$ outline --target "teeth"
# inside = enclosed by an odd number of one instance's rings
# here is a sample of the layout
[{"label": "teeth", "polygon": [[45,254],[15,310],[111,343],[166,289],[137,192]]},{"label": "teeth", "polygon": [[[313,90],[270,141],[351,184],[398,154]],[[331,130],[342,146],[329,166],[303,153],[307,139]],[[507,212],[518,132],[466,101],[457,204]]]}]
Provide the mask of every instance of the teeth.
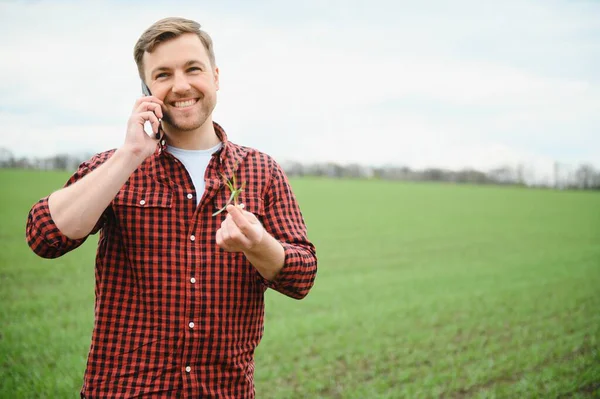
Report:
[{"label": "teeth", "polygon": [[194,104],[195,104],[196,100],[188,100],[186,101],[176,102],[174,103],[175,107],[181,108],[190,106]]}]

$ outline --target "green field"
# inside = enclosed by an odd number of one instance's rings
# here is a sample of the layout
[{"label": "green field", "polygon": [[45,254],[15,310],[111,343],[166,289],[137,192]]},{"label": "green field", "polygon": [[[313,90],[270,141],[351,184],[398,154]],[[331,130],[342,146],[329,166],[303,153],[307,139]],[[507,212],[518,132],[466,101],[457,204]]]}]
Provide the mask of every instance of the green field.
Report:
[{"label": "green field", "polygon": [[[265,336],[256,353],[256,398],[567,398],[600,397],[600,192],[565,192],[518,188],[344,180],[298,179],[292,181],[319,257],[319,272],[315,286],[306,299],[296,301],[268,291]],[[23,235],[27,212],[35,201],[63,184],[69,173],[0,170],[1,197],[0,252],[0,398],[78,398],[90,340],[93,321],[95,237],[80,249],[54,261],[37,258],[27,247]]]}]

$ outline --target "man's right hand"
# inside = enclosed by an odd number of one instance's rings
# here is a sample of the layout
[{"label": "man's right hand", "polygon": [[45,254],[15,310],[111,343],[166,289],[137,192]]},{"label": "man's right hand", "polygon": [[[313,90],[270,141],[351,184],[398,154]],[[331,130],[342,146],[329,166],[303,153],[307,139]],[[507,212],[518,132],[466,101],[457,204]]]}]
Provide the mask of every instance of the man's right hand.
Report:
[{"label": "man's right hand", "polygon": [[[159,130],[160,126],[160,120],[163,116],[162,106],[164,105],[161,100],[153,96],[145,96],[138,99],[133,108],[132,113],[128,121],[127,130],[124,144],[122,149],[125,150],[137,158],[141,162],[154,153],[157,143],[160,139],[156,139],[156,134]],[[144,125],[147,120],[151,123],[153,134],[149,136],[144,129]]]},{"label": "man's right hand", "polygon": [[[108,160],[75,183],[51,194],[48,201],[49,210],[54,221],[59,230],[66,236],[72,239],[82,238],[90,233],[105,210],[130,176],[145,160],[155,152],[158,140],[155,134],[159,128],[159,118],[163,117],[162,106],[163,102],[155,97],[147,96],[137,100],[128,122],[126,135],[124,143]],[[147,120],[151,123],[154,133],[151,137],[144,131],[144,125]]]}]

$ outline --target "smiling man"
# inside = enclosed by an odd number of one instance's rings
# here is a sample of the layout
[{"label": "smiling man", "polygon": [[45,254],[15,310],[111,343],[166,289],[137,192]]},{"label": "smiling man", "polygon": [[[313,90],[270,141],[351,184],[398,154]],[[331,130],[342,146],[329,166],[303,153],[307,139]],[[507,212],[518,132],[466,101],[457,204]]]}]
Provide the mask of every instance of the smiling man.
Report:
[{"label": "smiling man", "polygon": [[[80,246],[90,234],[100,232],[95,267],[95,322],[81,396],[85,398],[210,398],[254,398],[254,352],[263,335],[265,289],[271,288],[298,300],[307,295],[318,271],[314,245],[308,240],[303,218],[287,178],[279,165],[267,154],[230,142],[223,128],[211,120],[220,83],[212,41],[196,22],[180,18],[167,18],[154,23],[139,39],[133,51],[141,79],[152,95],[137,99],[128,121],[123,146],[97,155],[81,165],[63,188],[38,201],[30,211],[26,232],[29,245],[38,256],[56,258]],[[243,185],[238,206],[229,205],[231,190],[225,182],[234,180]],[[152,124],[152,136],[143,131],[145,122]]]}]

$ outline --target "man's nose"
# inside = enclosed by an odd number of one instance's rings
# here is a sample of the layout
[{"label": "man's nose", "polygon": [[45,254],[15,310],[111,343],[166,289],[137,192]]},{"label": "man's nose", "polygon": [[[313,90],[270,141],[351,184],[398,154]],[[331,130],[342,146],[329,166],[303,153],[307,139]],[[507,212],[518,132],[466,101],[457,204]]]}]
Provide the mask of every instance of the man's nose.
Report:
[{"label": "man's nose", "polygon": [[174,80],[172,90],[175,93],[181,94],[187,92],[191,87],[184,73],[175,73],[174,78]]}]

